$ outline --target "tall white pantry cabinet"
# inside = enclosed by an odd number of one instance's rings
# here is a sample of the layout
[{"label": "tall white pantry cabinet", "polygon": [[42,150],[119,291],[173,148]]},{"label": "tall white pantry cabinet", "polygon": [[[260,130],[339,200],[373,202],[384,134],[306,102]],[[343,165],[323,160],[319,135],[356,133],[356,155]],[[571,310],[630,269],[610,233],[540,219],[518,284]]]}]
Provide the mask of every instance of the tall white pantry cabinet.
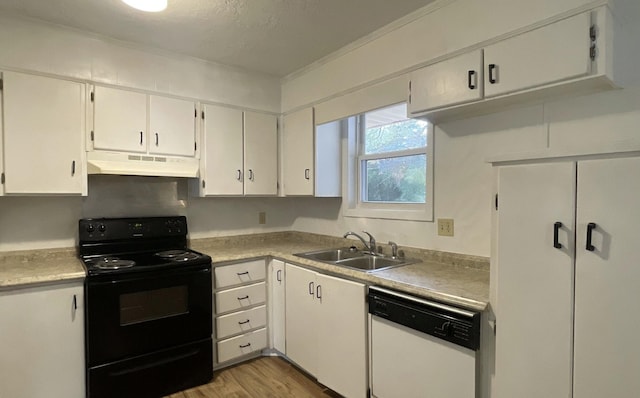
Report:
[{"label": "tall white pantry cabinet", "polygon": [[576,398],[626,398],[636,396],[640,390],[640,315],[636,309],[640,299],[640,262],[635,251],[640,245],[640,158],[631,157],[499,166],[498,173],[497,243],[495,287],[496,341],[495,398],[571,397]]}]

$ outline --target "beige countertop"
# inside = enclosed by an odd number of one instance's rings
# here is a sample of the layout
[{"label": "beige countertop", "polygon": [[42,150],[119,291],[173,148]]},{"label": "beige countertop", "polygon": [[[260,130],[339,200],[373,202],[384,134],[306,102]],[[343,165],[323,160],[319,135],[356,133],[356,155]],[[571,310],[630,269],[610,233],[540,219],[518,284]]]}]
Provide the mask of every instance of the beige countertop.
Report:
[{"label": "beige countertop", "polygon": [[[261,257],[271,257],[319,271],[372,285],[382,286],[418,296],[475,310],[485,310],[489,296],[489,271],[487,258],[401,247],[409,258],[414,258],[421,261],[408,265],[369,273],[297,257],[294,253],[337,247],[362,244],[356,241],[320,235],[296,232],[272,233],[191,240],[190,247],[211,256],[215,265]],[[0,289],[5,289],[65,281],[80,280],[85,277],[85,270],[74,249],[52,249],[48,250],[17,251],[0,253]]]},{"label": "beige countertop", "polygon": [[222,263],[241,261],[247,259],[269,256],[312,269],[373,285],[381,286],[430,299],[475,310],[485,310],[489,300],[489,263],[487,258],[404,248],[407,257],[423,260],[413,264],[368,273],[352,269],[302,258],[293,254],[298,253],[335,247],[342,247],[352,245],[362,246],[358,241],[328,237],[320,235],[290,232],[272,234],[248,235],[243,238],[215,238],[191,240],[191,248],[210,255],[215,265]]},{"label": "beige countertop", "polygon": [[6,252],[0,253],[0,289],[5,289],[57,282],[79,280],[84,279],[86,274],[85,269],[78,257],[75,249],[52,249]]}]

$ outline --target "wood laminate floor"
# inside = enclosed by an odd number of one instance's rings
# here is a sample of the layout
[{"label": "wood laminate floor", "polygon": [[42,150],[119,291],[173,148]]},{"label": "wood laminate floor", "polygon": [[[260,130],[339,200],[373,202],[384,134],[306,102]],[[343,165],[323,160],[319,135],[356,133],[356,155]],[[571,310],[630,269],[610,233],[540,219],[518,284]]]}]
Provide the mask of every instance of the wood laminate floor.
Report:
[{"label": "wood laminate floor", "polygon": [[214,372],[214,378],[210,383],[168,396],[168,398],[266,398],[271,397],[275,398],[290,397],[301,398],[305,397],[314,398],[339,398],[340,396],[331,390],[319,384],[305,374],[283,359],[278,357],[260,357],[238,365]]}]

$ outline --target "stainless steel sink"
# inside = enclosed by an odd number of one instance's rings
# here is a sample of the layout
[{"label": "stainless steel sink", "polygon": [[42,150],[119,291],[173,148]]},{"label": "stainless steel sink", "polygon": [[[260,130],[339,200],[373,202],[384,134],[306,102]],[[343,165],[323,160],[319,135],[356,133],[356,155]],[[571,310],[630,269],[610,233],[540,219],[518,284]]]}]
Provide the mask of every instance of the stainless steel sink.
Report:
[{"label": "stainless steel sink", "polygon": [[336,265],[344,266],[360,270],[369,271],[374,271],[408,264],[409,261],[397,259],[394,259],[376,256],[366,255],[366,256],[342,260],[336,262]]},{"label": "stainless steel sink", "polygon": [[294,254],[297,256],[313,260],[324,262],[334,263],[338,261],[364,256],[363,252],[356,249],[346,248],[338,248],[336,249],[328,249],[315,251],[311,252],[300,253]]},{"label": "stainless steel sink", "polygon": [[396,259],[388,257],[370,255],[358,250],[354,250],[350,248],[339,248],[335,249],[330,249],[294,254],[297,256],[304,258],[350,268],[366,272],[371,272],[409,264],[416,262],[415,260],[407,259]]}]

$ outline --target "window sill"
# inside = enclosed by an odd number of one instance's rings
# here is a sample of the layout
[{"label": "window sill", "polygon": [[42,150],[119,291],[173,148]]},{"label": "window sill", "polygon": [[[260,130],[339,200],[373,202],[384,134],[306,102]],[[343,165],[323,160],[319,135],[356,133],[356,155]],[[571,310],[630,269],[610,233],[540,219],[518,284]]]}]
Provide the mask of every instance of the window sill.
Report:
[{"label": "window sill", "polygon": [[413,221],[424,222],[433,222],[433,215],[431,210],[427,205],[424,209],[414,210],[371,208],[365,208],[361,207],[355,208],[345,208],[342,214],[346,217],[363,218],[384,219]]}]

